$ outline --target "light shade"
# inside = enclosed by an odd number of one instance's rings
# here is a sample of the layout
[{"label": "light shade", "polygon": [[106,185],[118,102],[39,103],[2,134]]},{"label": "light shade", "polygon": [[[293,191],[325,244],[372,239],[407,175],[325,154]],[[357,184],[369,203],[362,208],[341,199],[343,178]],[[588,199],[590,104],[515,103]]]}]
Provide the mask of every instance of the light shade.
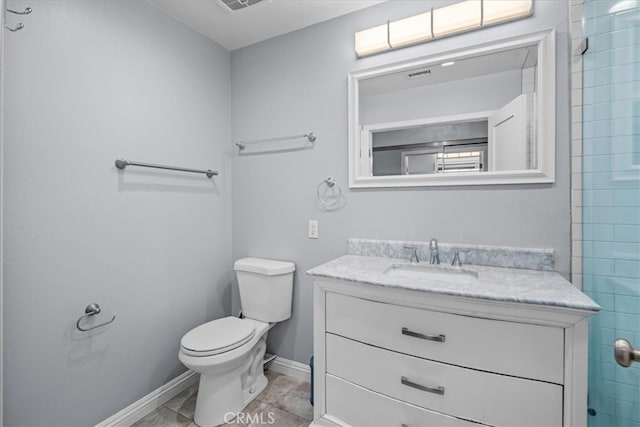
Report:
[{"label": "light shade", "polygon": [[[358,56],[365,56],[397,48],[421,43],[432,39],[526,17],[531,15],[533,11],[533,0],[463,0],[463,1],[406,18],[384,24],[355,33],[355,49]],[[628,0],[636,2],[639,0]]]},{"label": "light shade", "polygon": [[484,0],[483,5],[483,25],[488,25],[528,16],[532,13],[533,0],[513,0],[509,1],[499,0]]},{"label": "light shade", "polygon": [[481,26],[482,8],[482,2],[479,0],[467,0],[437,9],[433,10],[433,32],[436,37],[440,37],[454,33],[470,30]]},{"label": "light shade", "polygon": [[355,50],[359,56],[371,54],[391,49],[388,39],[388,26],[385,22],[385,24],[355,33]]},{"label": "light shade", "polygon": [[422,42],[430,39],[433,37],[431,29],[431,12],[427,12],[407,18],[389,23],[389,43],[392,48],[400,47]]}]

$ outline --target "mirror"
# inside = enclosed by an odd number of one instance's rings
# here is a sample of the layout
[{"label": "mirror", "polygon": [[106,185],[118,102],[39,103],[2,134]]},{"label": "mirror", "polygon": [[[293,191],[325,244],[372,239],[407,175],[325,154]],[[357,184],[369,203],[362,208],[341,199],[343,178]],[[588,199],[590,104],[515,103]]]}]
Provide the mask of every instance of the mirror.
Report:
[{"label": "mirror", "polygon": [[349,73],[350,188],[411,186],[549,183],[554,181],[555,129],[555,47],[554,34],[552,30],[431,57]]}]

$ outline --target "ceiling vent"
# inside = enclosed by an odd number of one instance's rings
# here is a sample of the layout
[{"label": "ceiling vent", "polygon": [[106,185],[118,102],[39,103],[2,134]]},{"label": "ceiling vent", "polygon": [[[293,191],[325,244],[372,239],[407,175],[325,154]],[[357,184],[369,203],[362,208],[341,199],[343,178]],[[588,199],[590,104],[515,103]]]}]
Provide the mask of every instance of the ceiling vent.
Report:
[{"label": "ceiling vent", "polygon": [[419,78],[426,77],[431,74],[431,70],[429,69],[425,69],[421,70],[413,70],[406,74],[406,77],[409,79]]},{"label": "ceiling vent", "polygon": [[241,10],[254,5],[265,0],[219,0],[220,3],[227,9],[231,11],[236,11]]}]

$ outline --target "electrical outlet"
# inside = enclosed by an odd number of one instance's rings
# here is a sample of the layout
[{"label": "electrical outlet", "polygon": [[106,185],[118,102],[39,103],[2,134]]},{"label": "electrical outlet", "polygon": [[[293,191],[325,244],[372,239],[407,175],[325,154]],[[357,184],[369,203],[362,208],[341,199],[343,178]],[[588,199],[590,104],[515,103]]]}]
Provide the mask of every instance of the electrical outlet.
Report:
[{"label": "electrical outlet", "polygon": [[316,220],[309,220],[308,223],[308,238],[314,239],[318,239],[319,237],[319,228],[318,221]]}]

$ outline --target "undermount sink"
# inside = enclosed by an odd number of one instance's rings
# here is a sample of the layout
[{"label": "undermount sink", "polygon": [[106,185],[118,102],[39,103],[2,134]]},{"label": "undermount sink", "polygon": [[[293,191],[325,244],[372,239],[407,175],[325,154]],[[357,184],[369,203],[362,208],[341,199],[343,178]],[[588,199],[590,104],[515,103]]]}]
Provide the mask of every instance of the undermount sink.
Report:
[{"label": "undermount sink", "polygon": [[405,278],[426,280],[449,281],[458,279],[477,280],[478,276],[477,272],[454,267],[450,267],[431,265],[418,265],[396,264],[385,270],[384,274],[391,277],[401,277]]}]

